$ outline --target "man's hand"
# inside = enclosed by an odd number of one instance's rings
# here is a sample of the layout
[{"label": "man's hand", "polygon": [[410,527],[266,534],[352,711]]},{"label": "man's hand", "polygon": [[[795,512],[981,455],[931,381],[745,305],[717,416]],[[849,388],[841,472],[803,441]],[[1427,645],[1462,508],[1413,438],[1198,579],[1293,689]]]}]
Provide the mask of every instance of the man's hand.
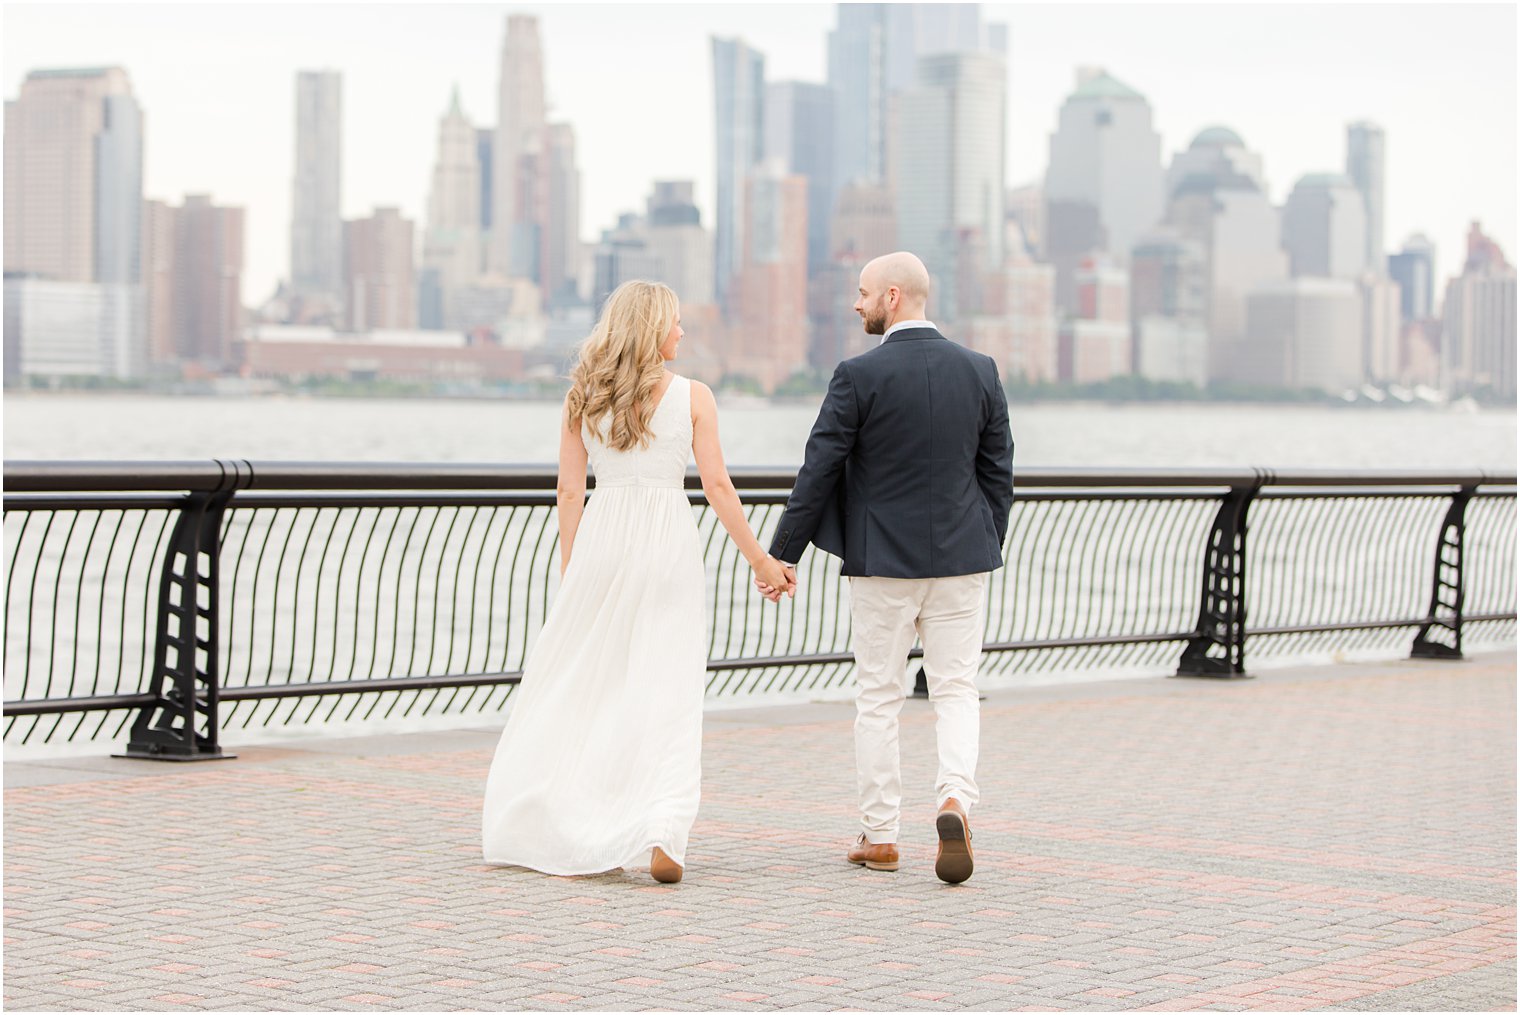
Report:
[{"label": "man's hand", "polygon": [[768,555],[765,559],[754,565],[756,588],[771,602],[779,602],[782,592],[793,597],[798,583],[795,568]]}]

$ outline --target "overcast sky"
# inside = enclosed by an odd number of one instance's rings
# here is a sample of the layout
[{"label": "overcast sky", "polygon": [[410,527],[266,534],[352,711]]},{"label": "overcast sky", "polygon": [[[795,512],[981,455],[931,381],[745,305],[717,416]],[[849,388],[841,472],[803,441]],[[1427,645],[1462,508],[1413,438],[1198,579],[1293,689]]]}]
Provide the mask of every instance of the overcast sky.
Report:
[{"label": "overcast sky", "polygon": [[[116,64],[125,67],[146,113],[146,195],[176,202],[188,191],[246,207],[249,217],[244,302],[260,304],[287,272],[296,71],[331,67],[344,73],[343,205],[346,217],[391,204],[422,226],[439,119],[457,82],[465,112],[478,126],[495,123],[498,58],[508,12],[540,15],[551,116],[576,126],[582,179],[582,235],[593,240],[620,210],[641,209],[654,178],[695,179],[709,226],[713,195],[713,114],[709,35],[740,36],[767,55],[767,79],[824,81],[833,4],[700,6],[267,4],[87,5],[7,3],[1,24],[4,96],[14,98],[27,71],[35,68]],[[1010,186],[1042,178],[1058,111],[1080,65],[1101,65],[1149,98],[1167,161],[1205,125],[1227,124],[1263,157],[1272,199],[1278,203],[1305,172],[1344,170],[1346,123],[1371,118],[1388,131],[1386,242],[1394,250],[1410,232],[1423,231],[1437,243],[1441,276],[1459,269],[1467,227],[1474,218],[1516,259],[1516,7],[1503,5],[983,5],[984,18],[1010,25],[1008,169]]]}]

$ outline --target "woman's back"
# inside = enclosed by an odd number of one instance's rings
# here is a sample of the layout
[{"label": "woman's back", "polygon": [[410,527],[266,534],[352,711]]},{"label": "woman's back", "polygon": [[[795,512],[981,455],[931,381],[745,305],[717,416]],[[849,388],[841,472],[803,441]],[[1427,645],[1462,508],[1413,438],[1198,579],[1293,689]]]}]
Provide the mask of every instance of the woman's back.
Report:
[{"label": "woman's back", "polygon": [[692,451],[692,433],[690,381],[674,374],[649,421],[651,437],[647,446],[620,451],[607,446],[606,435],[613,419],[611,413],[599,420],[595,431],[587,424],[582,424],[582,434],[598,491],[627,486],[654,488],[683,489],[687,467]]}]

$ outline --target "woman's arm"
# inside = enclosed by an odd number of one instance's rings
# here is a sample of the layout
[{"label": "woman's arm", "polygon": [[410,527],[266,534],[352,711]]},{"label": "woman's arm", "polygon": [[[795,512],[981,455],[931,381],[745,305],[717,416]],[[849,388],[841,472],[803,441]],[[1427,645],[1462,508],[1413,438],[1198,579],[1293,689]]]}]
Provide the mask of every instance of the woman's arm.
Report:
[{"label": "woman's arm", "polygon": [[710,390],[706,385],[693,381],[691,385],[694,454],[706,498],[726,530],[759,578],[768,585],[793,595],[796,587],[795,576],[789,574],[784,564],[769,555],[756,538],[749,524],[739,498],[726,469],[719,438],[716,403]]},{"label": "woman's arm", "polygon": [[567,413],[562,412],[562,428],[560,438],[558,477],[556,490],[562,577],[570,560],[574,539],[585,507],[587,452],[580,432],[581,420],[570,420]]}]

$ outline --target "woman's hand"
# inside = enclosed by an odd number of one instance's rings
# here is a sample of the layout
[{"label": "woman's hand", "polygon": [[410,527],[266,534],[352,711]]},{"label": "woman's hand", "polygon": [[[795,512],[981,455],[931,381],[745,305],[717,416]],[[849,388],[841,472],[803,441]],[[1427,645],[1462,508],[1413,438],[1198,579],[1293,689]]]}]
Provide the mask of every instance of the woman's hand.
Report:
[{"label": "woman's hand", "polygon": [[788,565],[768,554],[752,563],[757,587],[765,597],[773,602],[778,602],[782,591],[790,597],[794,597],[798,582],[795,571]]}]

